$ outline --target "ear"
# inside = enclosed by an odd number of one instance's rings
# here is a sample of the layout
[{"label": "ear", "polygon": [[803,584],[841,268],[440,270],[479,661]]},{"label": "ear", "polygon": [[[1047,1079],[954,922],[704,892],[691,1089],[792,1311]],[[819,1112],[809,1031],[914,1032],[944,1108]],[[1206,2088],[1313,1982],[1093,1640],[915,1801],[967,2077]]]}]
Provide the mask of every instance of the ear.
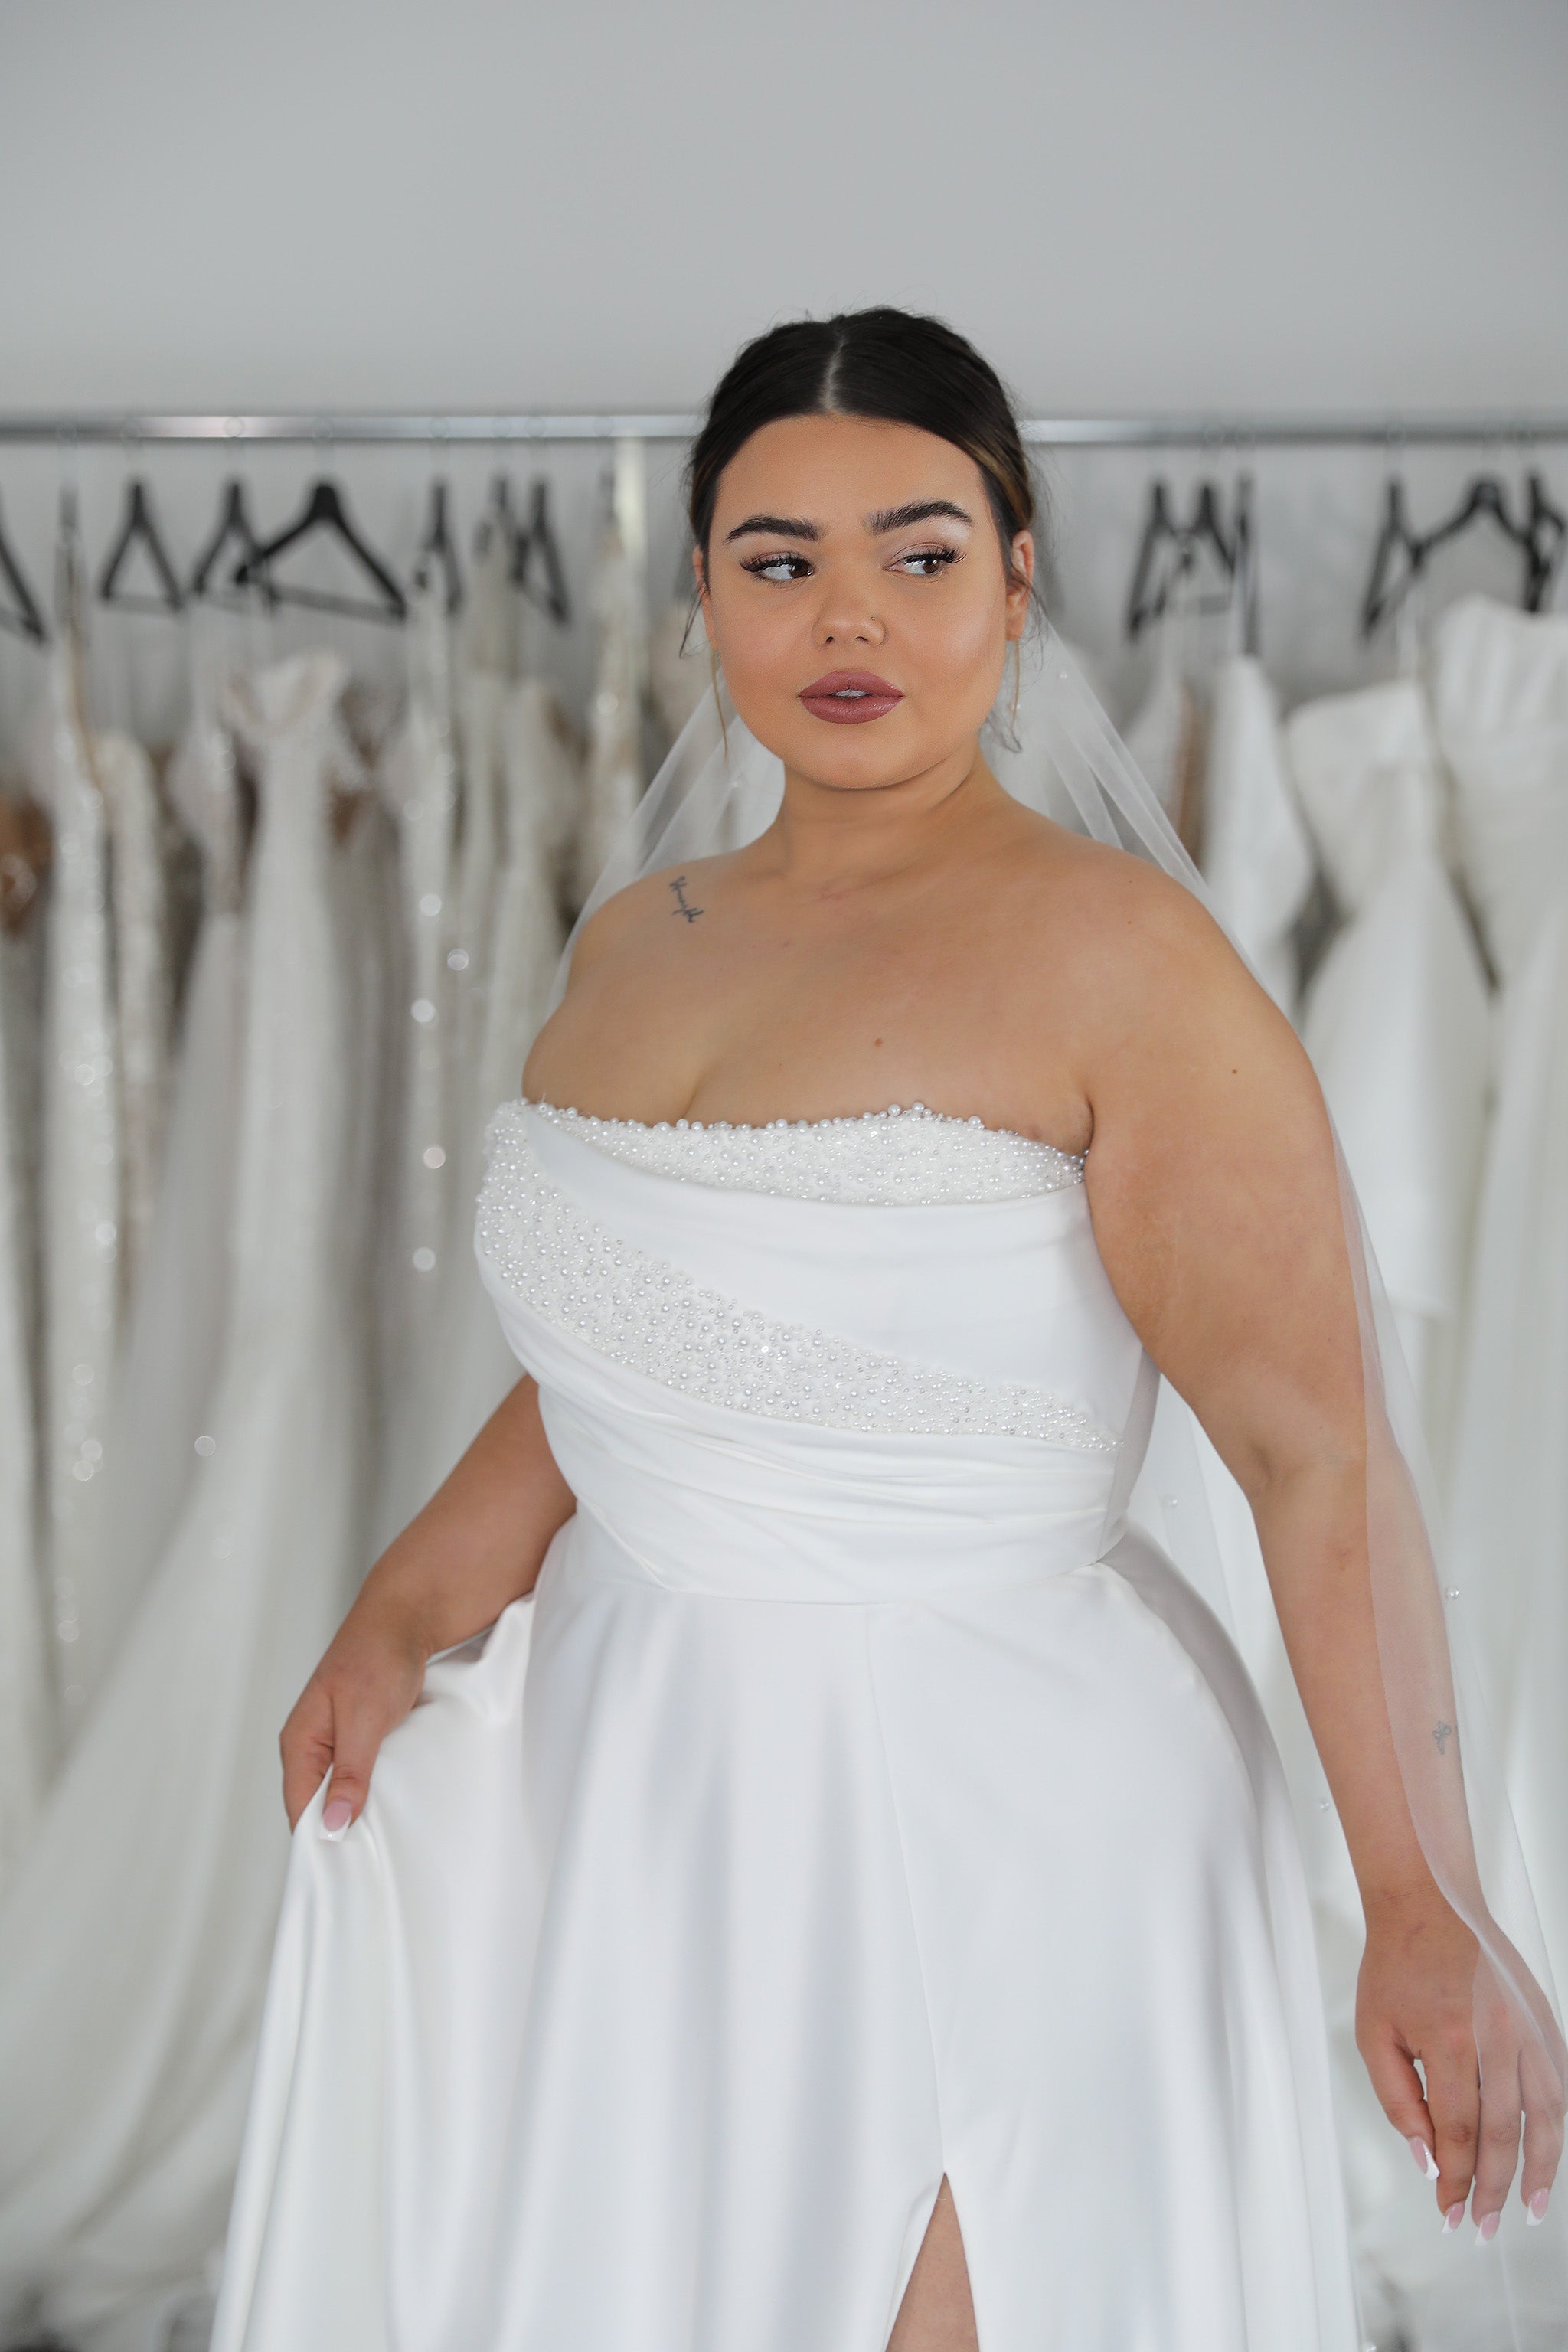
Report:
[{"label": "ear", "polygon": [[1006,621],[1005,635],[1009,641],[1020,640],[1026,627],[1036,565],[1036,549],[1033,534],[1026,530],[1015,534],[1010,548],[1010,574],[1005,591]]},{"label": "ear", "polygon": [[715,641],[711,617],[710,595],[702,551],[695,545],[690,552],[699,608],[701,614],[706,635],[710,649],[715,649]]}]

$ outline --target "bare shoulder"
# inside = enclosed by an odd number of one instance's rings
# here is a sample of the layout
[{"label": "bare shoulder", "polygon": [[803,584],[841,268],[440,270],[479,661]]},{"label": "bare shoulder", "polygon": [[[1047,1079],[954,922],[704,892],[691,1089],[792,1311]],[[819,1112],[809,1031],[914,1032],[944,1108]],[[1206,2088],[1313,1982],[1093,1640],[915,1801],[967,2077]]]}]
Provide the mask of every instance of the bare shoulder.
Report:
[{"label": "bare shoulder", "polygon": [[1193,890],[1146,859],[1039,819],[1010,871],[1009,888],[1016,909],[1011,925],[1030,976],[1059,1001],[1064,986],[1101,1008],[1113,1023],[1135,1005],[1146,1013],[1155,1003],[1212,1006],[1231,992],[1260,993],[1222,929]]},{"label": "bare shoulder", "polygon": [[641,951],[668,932],[668,916],[681,911],[682,898],[689,913],[700,911],[701,890],[715,881],[729,858],[721,855],[666,866],[640,877],[611,895],[582,927],[574,944],[568,982]]}]

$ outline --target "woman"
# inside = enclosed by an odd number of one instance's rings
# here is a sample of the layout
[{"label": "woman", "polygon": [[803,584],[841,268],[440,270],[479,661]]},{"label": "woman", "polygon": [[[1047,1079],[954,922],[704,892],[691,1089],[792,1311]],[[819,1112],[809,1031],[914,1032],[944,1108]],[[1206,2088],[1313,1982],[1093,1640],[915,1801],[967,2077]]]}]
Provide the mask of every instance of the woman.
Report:
[{"label": "woman", "polygon": [[1295,1673],[1342,1816],[1367,1910],[1358,2037],[1384,2107],[1434,2181],[1443,2228],[1495,2232],[1525,2129],[1521,2195],[1541,2215],[1561,2144],[1554,2086],[1521,2097],[1532,2046],[1518,2004],[1476,2005],[1477,1940],[1435,1883],[1405,1798],[1373,1628],[1362,1337],[1328,1118],[1296,1037],[1182,885],[1018,803],[986,766],[979,737],[1030,620],[1035,548],[1029,470],[998,379],[944,326],[887,310],[779,329],[743,352],[717,390],[691,464],[691,520],[701,614],[736,712],[784,768],[777,817],[746,846],[646,875],[591,913],[514,1105],[498,1114],[477,1239],[482,1270],[526,1373],[437,1497],[380,1560],[283,1731],[286,1801],[298,1834],[215,2343],[663,2352],[1310,2352],[1357,2345],[1301,1886],[1271,1748],[1235,1653],[1162,1554],[1126,1522],[1160,1369],[1192,1406],[1250,1497]]}]

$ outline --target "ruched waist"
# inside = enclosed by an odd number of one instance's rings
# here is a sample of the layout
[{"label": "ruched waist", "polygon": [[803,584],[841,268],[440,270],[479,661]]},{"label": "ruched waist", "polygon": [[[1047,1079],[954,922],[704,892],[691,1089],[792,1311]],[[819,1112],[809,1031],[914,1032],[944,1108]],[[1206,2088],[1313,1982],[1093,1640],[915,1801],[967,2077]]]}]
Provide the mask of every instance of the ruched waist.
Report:
[{"label": "ruched waist", "polygon": [[580,1507],[571,1550],[575,1571],[718,1597],[844,1604],[916,1600],[950,1591],[1034,1583],[1100,1558],[1117,1532],[1107,1524],[1112,1467],[1103,1459],[1005,1440],[930,1441],[915,1437],[868,1439],[815,1429],[770,1428],[740,1436],[678,1418],[644,1423],[619,1413],[612,1424],[558,1391],[544,1390],[541,1407],[552,1453]]}]

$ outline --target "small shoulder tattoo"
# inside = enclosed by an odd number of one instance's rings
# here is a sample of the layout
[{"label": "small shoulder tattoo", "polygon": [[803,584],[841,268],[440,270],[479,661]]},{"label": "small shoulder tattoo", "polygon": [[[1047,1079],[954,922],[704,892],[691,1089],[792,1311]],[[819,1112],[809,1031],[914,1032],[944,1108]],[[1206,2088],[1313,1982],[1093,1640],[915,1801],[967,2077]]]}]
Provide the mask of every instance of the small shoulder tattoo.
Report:
[{"label": "small shoulder tattoo", "polygon": [[674,895],[676,903],[671,911],[681,915],[689,924],[696,920],[704,911],[701,908],[689,904],[685,893],[688,881],[687,874],[683,873],[668,884],[668,887]]}]

